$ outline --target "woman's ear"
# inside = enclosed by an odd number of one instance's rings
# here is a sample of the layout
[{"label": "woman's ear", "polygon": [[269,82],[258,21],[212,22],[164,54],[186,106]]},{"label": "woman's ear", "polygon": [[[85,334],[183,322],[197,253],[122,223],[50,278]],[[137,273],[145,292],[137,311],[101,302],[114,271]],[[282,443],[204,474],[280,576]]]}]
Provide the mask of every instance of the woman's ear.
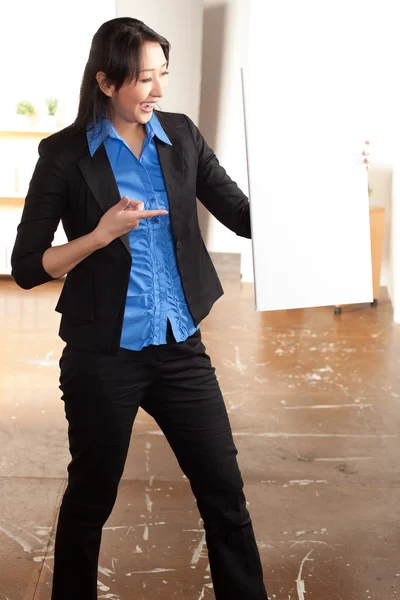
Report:
[{"label": "woman's ear", "polygon": [[115,86],[109,84],[105,73],[103,72],[98,72],[96,75],[96,79],[101,90],[106,96],[111,97],[112,97],[113,94],[115,90]]}]

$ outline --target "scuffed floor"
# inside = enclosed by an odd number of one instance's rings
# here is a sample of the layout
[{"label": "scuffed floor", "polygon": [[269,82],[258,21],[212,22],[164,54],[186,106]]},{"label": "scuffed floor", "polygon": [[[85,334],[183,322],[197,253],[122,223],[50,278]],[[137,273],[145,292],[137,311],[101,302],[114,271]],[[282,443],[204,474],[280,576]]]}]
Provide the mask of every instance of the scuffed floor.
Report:
[{"label": "scuffed floor", "polygon": [[[339,317],[329,308],[255,314],[251,284],[240,284],[237,257],[215,256],[226,292],[202,327],[204,341],[213,360],[224,393],[239,453],[239,460],[265,572],[265,581],[271,600],[393,600],[400,597],[400,328],[392,325],[390,304],[384,298],[375,310],[368,305],[347,307]],[[29,292],[20,291],[8,278],[0,280],[0,330],[2,334],[0,370],[0,600],[49,600],[55,527],[58,507],[63,493],[68,459],[64,414],[58,386],[58,359],[63,343],[57,338],[58,316],[53,310],[61,284],[53,283]],[[188,484],[154,421],[141,410],[135,424],[130,451],[117,503],[104,531],[98,582],[98,596],[112,600],[134,600],[166,599],[198,600],[214,598],[202,525]]]}]

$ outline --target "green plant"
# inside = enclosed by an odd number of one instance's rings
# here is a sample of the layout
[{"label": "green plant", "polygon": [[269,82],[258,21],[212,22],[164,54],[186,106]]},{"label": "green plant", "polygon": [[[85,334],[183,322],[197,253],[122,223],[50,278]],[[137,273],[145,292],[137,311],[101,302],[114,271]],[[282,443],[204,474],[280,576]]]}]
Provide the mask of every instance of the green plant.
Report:
[{"label": "green plant", "polygon": [[58,99],[56,98],[49,98],[46,100],[46,104],[48,109],[48,115],[53,116],[55,115],[58,105]]},{"label": "green plant", "polygon": [[17,104],[16,110],[17,114],[19,114],[29,116],[35,114],[35,110],[33,106],[30,102],[26,101],[22,101]]}]

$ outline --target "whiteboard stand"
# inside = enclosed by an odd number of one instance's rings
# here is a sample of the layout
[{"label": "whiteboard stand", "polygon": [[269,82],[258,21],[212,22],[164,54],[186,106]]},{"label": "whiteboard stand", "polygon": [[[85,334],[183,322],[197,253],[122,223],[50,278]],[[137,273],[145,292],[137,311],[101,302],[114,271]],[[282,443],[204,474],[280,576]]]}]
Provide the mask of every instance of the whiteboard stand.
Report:
[{"label": "whiteboard stand", "polygon": [[[342,306],[340,305],[338,305],[334,307],[334,313],[338,315],[342,313]],[[378,299],[374,299],[370,304],[371,307],[377,307],[378,303]]]}]

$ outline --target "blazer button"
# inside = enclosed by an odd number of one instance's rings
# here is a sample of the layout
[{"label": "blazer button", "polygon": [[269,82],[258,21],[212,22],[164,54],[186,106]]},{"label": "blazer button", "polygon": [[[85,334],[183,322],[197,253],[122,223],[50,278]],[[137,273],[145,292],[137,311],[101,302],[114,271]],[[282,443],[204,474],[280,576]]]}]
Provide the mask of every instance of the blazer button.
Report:
[{"label": "blazer button", "polygon": [[179,249],[181,248],[181,243],[179,240],[176,244],[176,248]]}]

